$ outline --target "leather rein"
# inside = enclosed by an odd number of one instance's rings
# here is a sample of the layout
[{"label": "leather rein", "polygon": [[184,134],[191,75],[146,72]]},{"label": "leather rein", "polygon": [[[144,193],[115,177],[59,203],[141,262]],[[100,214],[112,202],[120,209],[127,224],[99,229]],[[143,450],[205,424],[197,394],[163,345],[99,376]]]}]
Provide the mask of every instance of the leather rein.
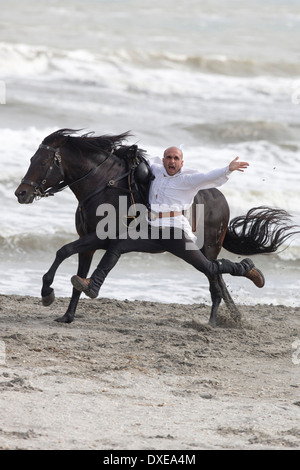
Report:
[{"label": "leather rein", "polygon": [[[105,163],[115,150],[113,148],[111,151],[101,163],[87,172],[87,173],[71,183],[64,182],[65,176],[62,164],[62,158],[60,154],[60,147],[55,148],[44,144],[40,144],[39,148],[53,152],[53,159],[48,168],[45,176],[41,182],[39,183],[23,178],[21,182],[35,188],[34,194],[36,198],[39,198],[53,196],[57,193],[68,187],[70,187],[82,181],[88,177],[96,173],[100,166]],[[132,172],[132,167],[131,169],[116,179],[110,180],[100,188],[98,188],[85,198],[80,205],[81,207],[91,198],[105,189],[114,187],[116,183],[127,176]],[[46,190],[44,189],[51,174],[55,167],[59,168],[61,175],[61,182]],[[127,191],[131,193],[132,193],[131,188]],[[124,187],[121,189],[126,191]]]}]

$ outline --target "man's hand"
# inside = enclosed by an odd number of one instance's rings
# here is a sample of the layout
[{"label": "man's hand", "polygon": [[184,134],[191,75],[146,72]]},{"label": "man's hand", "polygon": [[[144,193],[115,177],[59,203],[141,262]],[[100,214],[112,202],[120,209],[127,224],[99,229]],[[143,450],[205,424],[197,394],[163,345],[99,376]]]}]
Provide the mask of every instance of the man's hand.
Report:
[{"label": "man's hand", "polygon": [[235,170],[243,172],[249,165],[249,163],[245,162],[240,162],[238,161],[239,157],[236,157],[229,165],[229,170],[231,171],[235,171]]}]

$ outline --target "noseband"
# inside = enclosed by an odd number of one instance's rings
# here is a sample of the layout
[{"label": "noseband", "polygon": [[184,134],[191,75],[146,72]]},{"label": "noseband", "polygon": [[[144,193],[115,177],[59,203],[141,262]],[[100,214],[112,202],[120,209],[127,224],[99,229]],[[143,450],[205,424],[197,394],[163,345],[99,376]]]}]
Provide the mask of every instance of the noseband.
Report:
[{"label": "noseband", "polygon": [[49,146],[48,145],[40,144],[39,148],[48,150],[54,153],[52,162],[49,166],[47,170],[46,174],[42,181],[38,183],[28,180],[24,178],[22,179],[22,183],[26,184],[35,188],[35,192],[34,193],[35,197],[46,197],[52,194],[51,190],[44,191],[46,190],[44,188],[47,183],[47,181],[55,167],[59,168],[61,175],[61,181],[63,182],[65,177],[64,172],[62,165],[62,159],[60,153],[60,149]]}]

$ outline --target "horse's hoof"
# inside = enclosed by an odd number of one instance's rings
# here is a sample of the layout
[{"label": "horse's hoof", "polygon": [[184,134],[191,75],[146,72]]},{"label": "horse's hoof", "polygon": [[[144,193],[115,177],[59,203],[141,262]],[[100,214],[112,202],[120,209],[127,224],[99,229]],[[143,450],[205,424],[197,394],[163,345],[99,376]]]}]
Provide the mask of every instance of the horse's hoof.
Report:
[{"label": "horse's hoof", "polygon": [[49,295],[42,297],[42,302],[43,306],[49,306],[54,302],[55,298],[54,290],[52,290],[52,291]]},{"label": "horse's hoof", "polygon": [[61,323],[72,323],[74,319],[74,317],[66,314],[61,317],[56,318],[55,321]]}]

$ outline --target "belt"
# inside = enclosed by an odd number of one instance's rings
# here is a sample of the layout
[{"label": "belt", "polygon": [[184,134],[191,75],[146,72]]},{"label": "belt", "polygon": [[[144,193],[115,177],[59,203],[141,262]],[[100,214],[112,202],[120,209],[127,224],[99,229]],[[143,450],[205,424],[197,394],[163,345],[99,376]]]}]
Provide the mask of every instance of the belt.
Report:
[{"label": "belt", "polygon": [[182,211],[178,211],[162,212],[156,213],[152,211],[149,211],[148,214],[148,218],[153,221],[157,219],[157,218],[174,217],[182,215]]}]

